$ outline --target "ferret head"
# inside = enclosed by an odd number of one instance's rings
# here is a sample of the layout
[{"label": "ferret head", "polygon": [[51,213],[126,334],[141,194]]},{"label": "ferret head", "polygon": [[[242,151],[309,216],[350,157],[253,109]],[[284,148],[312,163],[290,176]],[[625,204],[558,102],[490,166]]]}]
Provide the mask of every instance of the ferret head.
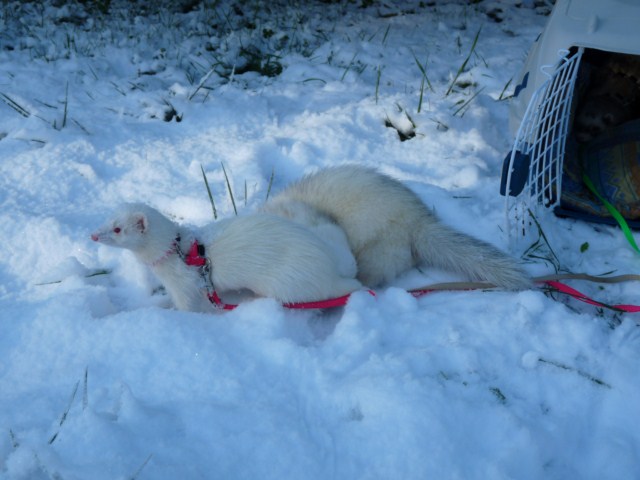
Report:
[{"label": "ferret head", "polygon": [[95,232],[91,234],[91,239],[104,244],[132,250],[137,250],[143,247],[149,230],[149,220],[143,211],[124,210],[113,217]]},{"label": "ferret head", "polygon": [[170,242],[175,238],[176,232],[172,222],[154,209],[143,204],[126,204],[117,213],[100,228],[90,236],[92,240],[108,245],[127,249],[138,252],[155,248],[155,243],[161,243],[164,249],[164,236],[168,236]]}]

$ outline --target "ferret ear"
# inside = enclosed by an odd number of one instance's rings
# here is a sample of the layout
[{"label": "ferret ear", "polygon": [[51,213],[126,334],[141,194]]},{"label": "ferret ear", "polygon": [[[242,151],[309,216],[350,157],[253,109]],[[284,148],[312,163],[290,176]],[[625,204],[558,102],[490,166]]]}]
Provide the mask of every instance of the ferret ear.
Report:
[{"label": "ferret ear", "polygon": [[143,234],[147,231],[148,227],[148,221],[145,215],[141,213],[140,214],[136,214],[134,217],[134,224],[139,233]]}]

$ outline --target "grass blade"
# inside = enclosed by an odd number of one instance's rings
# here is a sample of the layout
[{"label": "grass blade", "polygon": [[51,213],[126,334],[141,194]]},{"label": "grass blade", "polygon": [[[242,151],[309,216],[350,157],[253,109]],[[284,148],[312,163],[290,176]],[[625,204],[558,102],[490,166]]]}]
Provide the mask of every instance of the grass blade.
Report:
[{"label": "grass blade", "polygon": [[24,117],[29,118],[31,114],[28,110],[24,108],[4,93],[0,93],[0,99],[11,108]]},{"label": "grass blade", "polygon": [[275,168],[272,168],[272,170],[268,185],[265,201],[269,199],[269,197],[272,187],[274,181],[275,173]]},{"label": "grass blade", "polygon": [[511,77],[505,85],[502,90],[498,98],[498,102],[499,101],[505,100],[511,98],[511,96],[507,96],[505,95],[510,85],[513,80],[513,77]]},{"label": "grass blade", "polygon": [[390,29],[391,25],[390,23],[387,27],[382,40],[382,44],[383,46],[387,44],[386,43]]},{"label": "grass blade", "polygon": [[88,406],[88,367],[86,367],[84,375],[83,388],[83,394],[82,407],[85,411]]},{"label": "grass blade", "polygon": [[200,165],[204,181],[209,198],[212,208],[214,219],[215,220],[217,220],[217,212],[212,194],[210,188],[207,177],[205,173],[204,168]]},{"label": "grass blade", "polygon": [[234,212],[237,217],[237,210],[235,201],[228,176],[225,168],[223,163],[221,161],[221,164],[225,178],[226,183],[230,197],[234,211]]},{"label": "grass blade", "polygon": [[424,64],[425,65],[421,64],[413,50],[410,50],[414,58],[414,60],[416,64],[420,70],[422,74],[423,79],[427,81],[426,82],[430,90],[433,92],[434,90],[430,81],[428,78],[426,71],[427,60],[426,59]]},{"label": "grass blade", "polygon": [[[112,271],[107,269],[99,269],[84,275],[84,278],[92,278],[97,276],[106,275],[107,275],[113,272]],[[62,283],[63,280],[53,280],[51,281],[44,282],[33,284],[36,286],[42,286],[49,285],[58,284]]]},{"label": "grass blade", "polygon": [[538,362],[553,366],[562,370],[573,372],[582,377],[590,381],[599,386],[611,389],[612,387],[611,385],[596,377],[586,372],[581,370],[564,364],[556,361],[539,358]]},{"label": "grass blade", "polygon": [[142,471],[146,466],[153,456],[153,454],[150,454],[133,475],[129,477],[129,480],[136,480]]},{"label": "grass blade", "polygon": [[424,65],[420,63],[414,51],[410,50],[414,58],[414,60],[420,71],[422,75],[420,90],[419,102],[417,112],[420,113],[422,108],[423,100],[424,96],[425,82],[429,89],[433,92],[433,88],[429,80],[427,75],[426,70],[427,61],[425,61]]},{"label": "grass blade", "polygon": [[560,270],[560,263],[559,259],[555,253],[548,240],[545,233],[542,228],[536,217],[531,209],[527,209],[530,217],[536,225],[538,231],[539,237],[538,242],[542,239],[552,258],[548,259],[555,269],[556,273]]},{"label": "grass blade", "polygon": [[469,53],[462,64],[458,70],[446,92],[444,96],[448,96],[451,93],[456,82],[459,77],[464,71],[475,49],[481,32],[481,27],[476,34]]},{"label": "grass blade", "polygon": [[48,443],[51,445],[55,441],[59,434],[61,428],[65,422],[74,401],[79,387],[80,381],[76,382],[76,383],[71,395],[68,405],[66,409],[63,413],[59,422],[59,427],[57,432],[53,434]]},{"label": "grass blade", "polygon": [[344,72],[340,79],[341,83],[345,78],[351,68],[352,67],[357,56],[357,51],[353,56],[348,66],[346,67]]},{"label": "grass blade", "polygon": [[378,66],[377,71],[376,81],[375,90],[375,101],[376,105],[378,104],[379,90],[380,83],[382,70],[383,68],[382,66]]},{"label": "grass blade", "polygon": [[190,102],[194,97],[204,86],[204,85],[214,72],[216,67],[217,67],[217,63],[203,76],[198,85],[191,95],[187,98]]},{"label": "grass blade", "polygon": [[[455,116],[469,105],[484,89],[486,87],[482,87],[470,98],[459,107],[453,114],[453,116]],[[460,116],[462,117],[464,115],[464,111]]]},{"label": "grass blade", "polygon": [[63,116],[61,129],[65,128],[67,122],[68,108],[68,82],[66,83],[65,94],[64,107],[63,112]]}]

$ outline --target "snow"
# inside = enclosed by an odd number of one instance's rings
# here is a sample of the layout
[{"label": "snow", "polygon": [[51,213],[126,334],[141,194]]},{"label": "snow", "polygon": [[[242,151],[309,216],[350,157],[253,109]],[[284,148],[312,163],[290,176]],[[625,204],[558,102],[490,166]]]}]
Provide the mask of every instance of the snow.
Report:
[{"label": "snow", "polygon": [[[375,298],[364,292],[355,293],[346,307],[327,312],[286,310],[270,298],[248,302],[231,312],[209,315],[173,310],[152,274],[128,252],[94,244],[88,236],[121,201],[147,202],[182,223],[200,226],[213,220],[201,172],[204,167],[221,217],[234,215],[222,167],[226,168],[239,210],[257,209],[266,197],[273,171],[273,192],[317,168],[351,162],[373,166],[405,182],[449,224],[521,257],[531,243],[510,243],[504,224],[504,200],[498,193],[502,160],[511,142],[503,89],[518,71],[547,18],[530,2],[345,2],[269,3],[187,2],[166,6],[114,0],[106,3],[6,2],[0,12],[0,437],[0,479],[222,478],[387,479],[631,479],[640,477],[640,333],[636,317],[600,310],[536,290],[520,292],[439,292],[416,299],[397,286],[381,290]],[[548,217],[540,221],[562,269],[595,274],[636,272],[640,261],[617,230]],[[575,286],[608,303],[638,303],[637,286],[631,283],[603,287],[580,284]],[[443,272],[412,272],[397,285],[417,286],[447,277]],[[542,257],[525,265],[534,276],[554,270],[549,251],[538,251]],[[478,44],[453,93],[445,95],[480,29]],[[255,59],[282,72],[271,76],[246,69]],[[386,121],[416,136],[404,142]],[[425,65],[427,79],[420,104],[422,73],[417,64]]]}]

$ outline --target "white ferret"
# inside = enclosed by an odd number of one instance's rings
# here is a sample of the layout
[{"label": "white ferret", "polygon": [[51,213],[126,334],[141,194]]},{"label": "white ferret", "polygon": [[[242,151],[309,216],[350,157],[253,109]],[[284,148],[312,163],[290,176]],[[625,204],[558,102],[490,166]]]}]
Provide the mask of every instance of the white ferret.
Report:
[{"label": "white ferret", "polygon": [[356,257],[358,281],[370,288],[385,284],[414,267],[431,266],[462,274],[470,280],[487,282],[498,287],[514,290],[531,287],[531,279],[517,264],[515,260],[489,244],[459,232],[441,223],[416,194],[399,182],[374,170],[362,166],[346,165],[321,170],[291,185],[263,205],[263,211],[284,216],[303,224],[316,226],[326,220],[329,226],[336,224],[344,230],[351,251]]},{"label": "white ferret", "polygon": [[[260,213],[218,221],[198,239],[205,247],[205,255],[210,261],[211,282],[218,293],[250,290],[255,295],[274,298],[285,303],[315,301],[338,297],[360,289],[361,285],[355,278],[355,262],[347,247],[339,249],[341,230],[326,224],[319,227],[327,238],[337,238],[335,247],[324,242],[311,228],[276,215]],[[127,204],[90,237],[95,241],[131,250],[137,258],[151,268],[168,291],[176,307],[181,310],[210,311],[212,307],[203,290],[203,279],[198,268],[186,264],[180,253],[189,251],[195,236],[152,208],[143,204]]]}]

